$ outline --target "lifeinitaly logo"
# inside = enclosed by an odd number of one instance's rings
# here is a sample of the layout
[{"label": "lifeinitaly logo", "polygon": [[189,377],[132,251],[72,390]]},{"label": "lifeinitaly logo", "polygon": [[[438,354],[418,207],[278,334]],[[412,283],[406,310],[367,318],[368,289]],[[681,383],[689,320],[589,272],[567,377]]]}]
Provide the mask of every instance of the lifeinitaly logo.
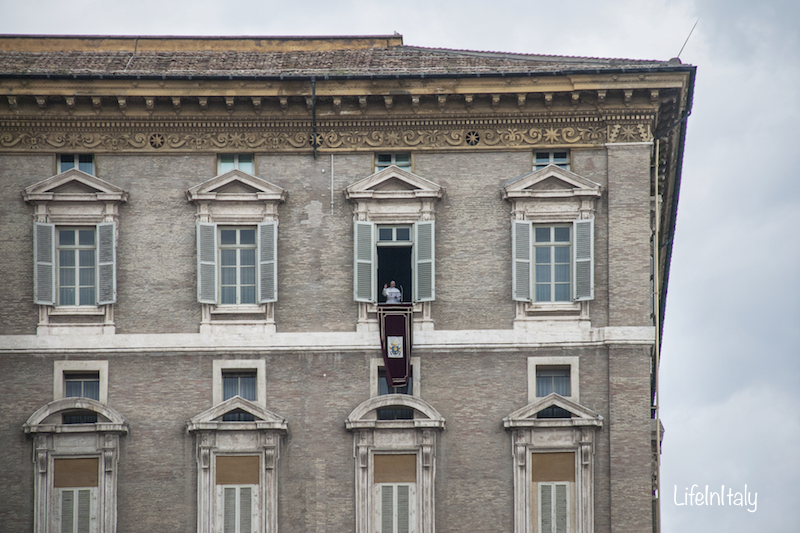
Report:
[{"label": "lifeinitaly logo", "polygon": [[706,484],[704,488],[694,483],[691,487],[685,487],[681,498],[678,487],[674,485],[674,504],[677,506],[725,506],[746,508],[748,512],[756,512],[757,508],[757,492],[751,492],[745,483],[743,491],[736,490],[732,487],[727,487],[727,493],[725,485],[721,485],[719,491],[715,491],[716,487],[710,487]]}]

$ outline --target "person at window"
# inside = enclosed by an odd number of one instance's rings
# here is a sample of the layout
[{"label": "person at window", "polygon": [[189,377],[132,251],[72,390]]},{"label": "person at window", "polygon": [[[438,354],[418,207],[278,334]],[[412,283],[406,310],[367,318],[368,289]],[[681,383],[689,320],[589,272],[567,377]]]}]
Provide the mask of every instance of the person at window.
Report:
[{"label": "person at window", "polygon": [[386,304],[392,304],[401,303],[402,298],[402,294],[400,290],[396,288],[396,284],[394,280],[392,280],[389,285],[384,284],[384,287],[382,293],[386,298]]}]

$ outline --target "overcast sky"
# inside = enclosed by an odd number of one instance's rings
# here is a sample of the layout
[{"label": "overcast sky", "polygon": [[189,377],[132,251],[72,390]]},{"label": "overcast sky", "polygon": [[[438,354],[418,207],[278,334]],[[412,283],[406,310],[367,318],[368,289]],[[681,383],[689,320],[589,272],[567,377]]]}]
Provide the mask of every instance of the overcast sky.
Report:
[{"label": "overcast sky", "polygon": [[[800,166],[800,112],[800,4],[794,0],[632,0],[538,1],[414,0],[386,2],[356,0],[287,2],[241,0],[234,2],[198,0],[105,0],[39,1],[0,0],[0,33],[136,35],[344,35],[401,33],[406,45],[494,51],[667,60],[677,55],[696,21],[700,19],[680,58],[698,67],[694,109],[690,116],[668,300],[661,370],[661,414],[666,429],[662,460],[662,511],[664,532],[795,533],[800,530],[800,388],[800,282],[800,189],[796,171]],[[685,488],[719,490],[757,493],[757,507],[675,505],[684,502]]]}]

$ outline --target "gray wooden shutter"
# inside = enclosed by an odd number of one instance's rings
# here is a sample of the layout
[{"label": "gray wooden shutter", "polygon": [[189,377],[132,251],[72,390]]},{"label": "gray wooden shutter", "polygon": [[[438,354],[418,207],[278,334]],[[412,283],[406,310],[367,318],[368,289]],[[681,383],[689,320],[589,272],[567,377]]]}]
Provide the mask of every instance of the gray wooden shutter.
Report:
[{"label": "gray wooden shutter", "polygon": [[116,263],[115,236],[116,232],[115,223],[102,223],[97,225],[97,284],[98,288],[97,295],[97,304],[102,305],[116,303]]},{"label": "gray wooden shutter", "polygon": [[74,533],[74,502],[75,490],[61,490],[61,504],[60,527],[60,533]]},{"label": "gray wooden shutter", "polygon": [[568,512],[567,489],[567,484],[555,484],[554,490],[555,488],[555,515],[554,519],[555,523],[555,533],[568,533]]},{"label": "gray wooden shutter", "polygon": [[408,485],[397,485],[397,533],[409,533],[410,529],[410,491]]},{"label": "gray wooden shutter", "polygon": [[258,224],[258,233],[259,283],[259,303],[273,302],[277,301],[277,224],[275,221]]},{"label": "gray wooden shutter", "polygon": [[394,486],[390,485],[383,485],[381,488],[381,533],[396,533],[394,530]]},{"label": "gray wooden shutter", "polygon": [[87,489],[78,491],[78,499],[77,512],[78,516],[77,525],[77,533],[91,533],[91,491]]},{"label": "gray wooden shutter", "polygon": [[370,222],[354,221],[354,301],[371,302],[376,302],[377,296],[376,284],[374,279],[375,265],[375,259],[374,224]]},{"label": "gray wooden shutter", "polygon": [[512,276],[512,294],[514,300],[530,302],[532,298],[532,270],[531,266],[532,242],[532,222],[516,220],[512,222],[512,251],[513,255]]},{"label": "gray wooden shutter", "polygon": [[539,488],[539,509],[540,531],[543,533],[553,533],[553,513],[552,490],[553,486],[550,484],[540,483]]},{"label": "gray wooden shutter", "polygon": [[223,533],[236,533],[236,494],[237,490],[236,487],[225,487],[223,491]]},{"label": "gray wooden shutter", "polygon": [[252,488],[248,487],[240,487],[240,502],[239,511],[240,515],[239,522],[239,533],[252,533]]},{"label": "gray wooden shutter", "polygon": [[44,305],[55,305],[55,224],[34,223],[34,303]]},{"label": "gray wooden shutter", "polygon": [[434,301],[435,297],[435,281],[434,220],[418,222],[414,225],[415,231],[414,249],[415,263],[414,302]]},{"label": "gray wooden shutter", "polygon": [[198,263],[197,270],[198,278],[197,282],[198,288],[198,300],[200,303],[217,304],[217,266],[216,262],[217,242],[217,237],[216,224],[210,223],[197,223],[197,253]]},{"label": "gray wooden shutter", "polygon": [[573,221],[574,246],[573,263],[574,279],[573,300],[578,301],[590,300],[594,299],[593,236],[594,219],[583,219]]}]

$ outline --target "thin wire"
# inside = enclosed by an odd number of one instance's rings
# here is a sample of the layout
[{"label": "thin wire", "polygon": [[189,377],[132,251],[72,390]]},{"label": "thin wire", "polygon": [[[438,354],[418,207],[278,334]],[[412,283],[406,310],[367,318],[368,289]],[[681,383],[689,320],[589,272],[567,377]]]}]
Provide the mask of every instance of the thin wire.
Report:
[{"label": "thin wire", "polygon": [[697,20],[690,31],[688,36],[682,47],[679,52],[679,53],[676,57],[680,58],[680,56],[687,43],[699,21],[699,17]]}]

